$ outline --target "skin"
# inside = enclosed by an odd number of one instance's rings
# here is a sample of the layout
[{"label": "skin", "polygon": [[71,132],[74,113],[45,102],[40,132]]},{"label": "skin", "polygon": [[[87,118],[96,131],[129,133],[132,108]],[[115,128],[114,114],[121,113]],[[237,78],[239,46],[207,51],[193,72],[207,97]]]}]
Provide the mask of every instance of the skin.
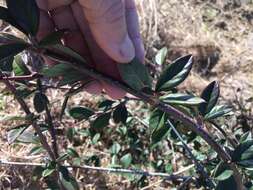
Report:
[{"label": "skin", "polygon": [[[40,10],[41,15],[40,26],[38,37],[40,39],[44,37],[56,29],[67,29],[70,31],[64,38],[64,44],[76,51],[84,57],[99,71],[116,79],[120,79],[119,73],[117,69],[117,64],[122,64],[130,62],[135,56],[143,62],[144,60],[144,49],[139,29],[138,16],[134,0],[52,0],[37,0]],[[87,91],[94,94],[98,94],[104,91],[113,99],[118,99],[125,96],[125,92],[117,88],[102,81],[94,81],[86,87]],[[48,64],[52,64],[53,61],[47,60]]]}]

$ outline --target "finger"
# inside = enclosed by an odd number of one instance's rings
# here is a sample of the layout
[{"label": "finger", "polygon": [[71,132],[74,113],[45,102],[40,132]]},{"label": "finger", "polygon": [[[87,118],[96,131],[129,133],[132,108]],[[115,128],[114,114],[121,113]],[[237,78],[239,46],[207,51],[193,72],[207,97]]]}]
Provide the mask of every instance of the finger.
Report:
[{"label": "finger", "polygon": [[95,39],[98,44],[103,50],[108,55],[117,62],[124,63],[130,62],[134,58],[135,54],[134,46],[128,34],[127,30],[125,14],[125,4],[123,0],[78,0],[82,6],[85,15],[90,27],[92,33]]},{"label": "finger", "polygon": [[[67,29],[70,31],[69,34],[64,37],[64,41],[65,45],[71,48],[77,52],[88,60],[87,63],[92,63],[92,62],[89,57],[89,52],[88,48],[85,44],[85,40],[78,26],[74,17],[73,18],[72,10],[70,6],[62,6],[58,8],[51,11],[52,19],[54,20],[55,26],[59,29]],[[85,87],[87,92],[91,93],[92,94],[97,94],[101,93],[102,89],[102,85],[97,81],[93,81],[93,82],[89,84]]]},{"label": "finger", "polygon": [[[86,19],[85,19],[83,11],[78,2],[72,4],[73,13],[75,18],[79,25],[81,30],[85,37],[87,43],[89,47],[92,51],[90,52],[91,54],[97,70],[108,75],[113,78],[117,79],[118,80],[121,78],[117,69],[117,63],[104,53],[104,52],[96,43],[92,35]],[[106,92],[110,97],[114,99],[118,99],[122,98],[125,94],[123,91],[113,86],[106,83],[102,82],[104,88]]]},{"label": "finger", "polygon": [[67,29],[69,30],[68,34],[64,36],[64,44],[69,47],[71,48],[84,57],[88,61],[86,62],[91,64],[91,61],[89,57],[89,52],[88,48],[85,43],[85,40],[78,26],[74,17],[73,18],[72,10],[70,6],[62,6],[51,11],[51,15],[56,27],[59,29]]},{"label": "finger", "polygon": [[140,32],[138,15],[136,7],[135,2],[134,0],[125,0],[126,12],[126,20],[128,32],[129,36],[133,43],[134,44],[136,57],[139,58],[140,61],[144,63],[145,52],[143,43]]}]

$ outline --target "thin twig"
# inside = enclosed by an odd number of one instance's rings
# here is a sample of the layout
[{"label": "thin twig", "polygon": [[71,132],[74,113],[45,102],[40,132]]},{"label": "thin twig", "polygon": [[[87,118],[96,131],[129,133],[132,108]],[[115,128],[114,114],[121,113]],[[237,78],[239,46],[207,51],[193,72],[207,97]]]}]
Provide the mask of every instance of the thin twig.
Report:
[{"label": "thin twig", "polygon": [[[89,170],[101,172],[112,173],[124,174],[141,175],[149,177],[160,177],[170,181],[177,181],[182,182],[191,178],[191,182],[195,182],[195,178],[191,176],[183,176],[171,174],[164,173],[152,172],[135,169],[124,169],[112,168],[98,167],[85,165],[81,166],[73,165],[62,165],[68,168],[81,169],[85,170]],[[46,166],[46,164],[39,163],[15,162],[11,162],[3,160],[0,160],[0,165],[22,166],[33,166],[31,167],[40,166]]]},{"label": "thin twig", "polygon": [[192,160],[192,161],[195,165],[198,172],[207,182],[208,186],[213,189],[215,186],[213,182],[210,178],[202,164],[199,162],[193,154],[191,150],[188,146],[184,141],[184,140],[175,127],[171,122],[172,121],[168,120],[169,126],[174,132],[177,136],[183,145],[186,151],[189,155]]},{"label": "thin twig", "polygon": [[[27,117],[32,117],[33,115],[30,110],[25,101],[21,98],[18,95],[15,88],[8,80],[4,80],[3,82],[6,86],[13,94],[16,100],[17,100],[21,107],[24,111],[26,113]],[[52,160],[55,160],[55,157],[48,143],[46,138],[43,134],[40,128],[37,124],[35,120],[32,120],[32,125],[36,132],[39,136],[40,137],[40,141],[42,145],[47,151],[49,155]],[[4,75],[0,70],[0,76],[4,76]]]},{"label": "thin twig", "polygon": [[[50,112],[48,105],[48,103],[43,101],[44,104],[47,117],[47,121],[46,121],[49,126],[49,130],[52,140],[52,145],[54,154],[56,159],[59,157],[58,150],[57,138],[56,131],[55,127],[53,123],[53,119]],[[38,91],[39,89],[40,93],[43,93],[43,89],[42,87],[41,80],[39,79],[37,79],[37,83]]]},{"label": "thin twig", "polygon": [[34,73],[30,75],[18,76],[11,77],[7,76],[2,76],[0,77],[0,81],[7,81],[5,80],[12,81],[22,81],[24,80],[29,81],[40,78],[43,76],[37,73]]}]

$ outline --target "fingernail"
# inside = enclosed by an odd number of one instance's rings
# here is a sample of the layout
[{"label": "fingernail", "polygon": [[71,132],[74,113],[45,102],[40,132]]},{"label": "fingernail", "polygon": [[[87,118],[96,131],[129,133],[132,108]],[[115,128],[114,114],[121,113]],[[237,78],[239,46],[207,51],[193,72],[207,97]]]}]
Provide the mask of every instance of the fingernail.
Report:
[{"label": "fingernail", "polygon": [[119,60],[117,60],[118,62],[123,63],[128,63],[134,59],[135,55],[135,49],[133,43],[130,39],[128,35],[127,35],[125,39],[121,45],[119,47]]}]

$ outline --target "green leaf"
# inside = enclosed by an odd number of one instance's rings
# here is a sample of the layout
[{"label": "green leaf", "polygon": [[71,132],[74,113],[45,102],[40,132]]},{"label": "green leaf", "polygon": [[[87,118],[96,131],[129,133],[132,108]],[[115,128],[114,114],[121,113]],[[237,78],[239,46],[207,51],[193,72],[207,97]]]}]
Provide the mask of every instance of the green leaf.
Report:
[{"label": "green leaf", "polygon": [[23,125],[19,125],[21,126],[16,127],[8,132],[7,137],[8,143],[11,144],[17,140],[20,136],[29,126],[25,124]]},{"label": "green leaf", "polygon": [[126,107],[125,104],[120,104],[115,110],[113,113],[113,118],[116,124],[117,123],[121,123],[119,122],[126,123],[126,121],[128,117],[128,112]]},{"label": "green leaf", "polygon": [[150,132],[152,133],[157,127],[158,126],[159,126],[160,121],[164,113],[165,112],[163,112],[158,109],[154,109],[151,113],[150,115],[149,122]]},{"label": "green leaf", "polygon": [[69,72],[64,74],[63,77],[58,84],[58,86],[72,85],[73,84],[79,81],[84,81],[88,83],[89,83],[90,79],[91,81],[90,77],[88,77],[81,73],[77,71],[73,70],[69,70]]},{"label": "green leaf", "polygon": [[120,161],[121,165],[123,165],[124,168],[127,168],[131,165],[132,161],[132,155],[129,153],[127,154],[122,157],[121,157]]},{"label": "green leaf", "polygon": [[70,156],[76,158],[74,157],[79,157],[79,154],[76,152],[77,151],[72,148],[68,148],[67,150],[67,154]]},{"label": "green leaf", "polygon": [[78,183],[75,178],[71,175],[66,167],[62,166],[59,167],[60,177],[60,181],[63,186],[66,190],[79,190],[79,186]]},{"label": "green leaf", "polygon": [[93,114],[94,116],[94,111],[91,110],[91,109],[84,107],[73,107],[68,110],[68,114],[75,119],[80,121],[83,120],[88,120],[90,116],[91,117]]},{"label": "green leaf", "polygon": [[15,42],[15,43],[6,44],[0,45],[0,60],[1,62],[6,59],[10,59],[10,57],[12,57],[18,54],[30,46],[29,44],[19,42]]},{"label": "green leaf", "polygon": [[39,42],[39,46],[44,47],[50,46],[54,45],[59,44],[61,43],[61,39],[62,39],[67,30],[57,30],[59,31],[54,31],[54,32],[49,34],[49,35],[44,38]]},{"label": "green leaf", "polygon": [[12,65],[13,63],[14,57],[10,56],[12,57],[5,58],[7,59],[0,60],[0,70],[4,72],[11,72],[13,69]]},{"label": "green leaf", "polygon": [[15,56],[13,64],[13,70],[15,74],[15,76],[19,76],[26,75],[32,74],[31,73],[25,64],[23,60],[21,55],[16,55],[18,56]]},{"label": "green leaf", "polygon": [[11,15],[7,8],[3,7],[0,6],[0,19],[8,23],[21,31],[25,32],[22,30],[24,29],[22,29]]},{"label": "green leaf", "polygon": [[160,50],[158,52],[155,57],[156,64],[161,65],[163,65],[165,63],[166,57],[168,53],[168,49],[169,48],[165,47]]},{"label": "green leaf", "polygon": [[191,55],[187,55],[176,60],[168,66],[167,67],[162,73],[160,77],[157,82],[156,87],[156,91],[160,92],[165,90],[166,91],[170,90],[174,88],[180,84],[186,79],[190,72],[193,64],[192,59],[193,59]]},{"label": "green leaf", "polygon": [[6,0],[7,5],[9,13],[16,22],[23,30],[26,34],[30,34],[34,36],[36,36],[36,35],[38,31],[40,19],[40,12],[35,0]]},{"label": "green leaf", "polygon": [[109,125],[109,121],[111,116],[111,112],[107,113],[106,113],[99,116],[94,120],[91,126],[93,129],[102,129],[107,126]]},{"label": "green leaf", "polygon": [[200,98],[189,94],[176,93],[174,94],[170,94],[160,97],[160,99],[164,102],[168,104],[181,105],[186,105],[193,106],[198,105],[205,102],[204,100]]},{"label": "green leaf", "polygon": [[118,64],[118,67],[122,80],[132,88],[139,91],[144,90],[142,89],[147,88],[151,89],[151,81],[150,76],[147,69],[144,64],[142,64],[136,57],[134,60],[127,64]]},{"label": "green leaf", "polygon": [[223,181],[229,178],[233,175],[233,171],[231,170],[224,170],[223,172],[216,177],[214,178],[219,181]]},{"label": "green leaf", "polygon": [[206,119],[204,120],[210,120],[225,116],[230,115],[232,113],[233,109],[227,106],[226,106],[220,105],[222,106],[217,106],[213,107],[213,108],[210,112],[206,114],[204,118]]},{"label": "green leaf", "polygon": [[44,69],[43,68],[42,74],[47,77],[58,77],[63,75],[70,71],[74,70],[73,69],[71,66],[63,63],[59,63],[61,64],[57,64],[52,67]]},{"label": "green leaf", "polygon": [[45,169],[42,173],[42,177],[44,177],[44,178],[49,176],[55,172],[55,168],[49,168]]},{"label": "green leaf", "polygon": [[153,146],[155,144],[156,144],[166,137],[167,133],[168,135],[169,128],[167,124],[166,123],[166,122],[168,118],[168,117],[166,113],[162,113],[159,118],[160,118],[160,119],[156,125],[156,126],[152,132],[151,137]]},{"label": "green leaf", "polygon": [[210,83],[203,91],[201,95],[201,98],[205,100],[205,103],[203,103],[199,106],[199,110],[202,115],[204,116],[212,110],[216,104],[218,100],[220,93],[220,88],[218,82],[214,81],[215,82]]},{"label": "green leaf", "polygon": [[[72,49],[61,44],[58,44],[54,45],[47,48],[55,54],[58,55],[64,55],[66,59],[67,57],[70,63],[72,62],[75,62],[83,65],[84,67],[86,63],[87,64],[86,60],[80,55],[75,51]],[[51,56],[57,60],[65,62],[67,60],[59,60],[58,57],[59,56],[55,57],[54,57],[53,53]]]},{"label": "green leaf", "polygon": [[[222,180],[218,181],[217,185],[215,189],[216,190],[238,190],[237,187],[236,181],[233,175],[230,174],[230,172],[229,167],[228,165],[222,162],[220,163],[219,163],[214,172],[214,177],[217,178],[225,178]],[[227,172],[225,171],[229,171],[229,172]],[[224,173],[225,172],[225,176],[224,174],[223,176]]]},{"label": "green leaf", "polygon": [[46,106],[49,102],[49,101],[46,95],[41,93],[42,92],[36,92],[34,96],[34,97],[33,101],[35,110],[39,113],[43,112],[46,108]]},{"label": "green leaf", "polygon": [[232,161],[235,162],[240,165],[244,167],[250,168],[253,167],[253,140],[248,140],[243,142],[236,147],[232,154]]},{"label": "green leaf", "polygon": [[111,153],[112,155],[116,155],[120,152],[121,148],[120,144],[117,143],[117,142],[113,142],[115,143],[111,146]]},{"label": "green leaf", "polygon": [[32,148],[29,153],[31,155],[37,155],[46,151],[45,150],[42,146],[36,146]]},{"label": "green leaf", "polygon": [[98,108],[100,108],[104,110],[106,110],[112,107],[112,106],[115,102],[111,100],[104,100],[98,104]]}]

